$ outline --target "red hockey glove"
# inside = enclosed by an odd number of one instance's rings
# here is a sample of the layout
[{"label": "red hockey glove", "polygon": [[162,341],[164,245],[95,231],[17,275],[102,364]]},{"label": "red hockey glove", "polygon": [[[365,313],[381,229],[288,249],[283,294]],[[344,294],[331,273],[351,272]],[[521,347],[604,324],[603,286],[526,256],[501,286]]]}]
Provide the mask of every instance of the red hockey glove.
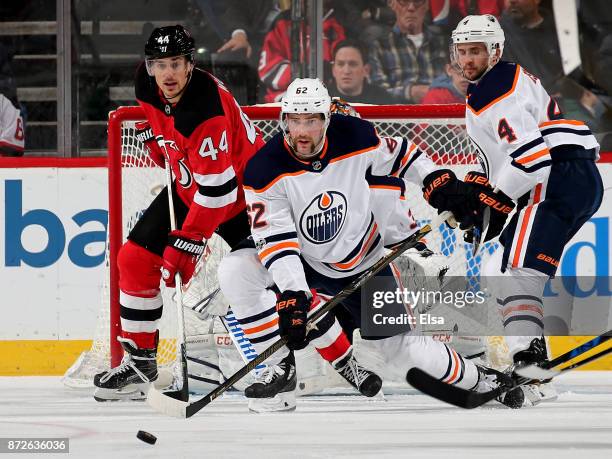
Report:
[{"label": "red hockey glove", "polygon": [[205,246],[203,240],[196,234],[177,230],[170,233],[168,239],[168,243],[163,253],[162,276],[167,287],[175,287],[175,273],[180,273],[182,284],[187,284],[193,275],[198,259],[203,252]]},{"label": "red hockey glove", "polygon": [[165,158],[163,150],[158,144],[153,133],[152,129],[147,121],[141,121],[135,123],[136,132],[135,137],[143,143],[144,147],[152,161],[160,167],[165,168]]},{"label": "red hockey glove", "polygon": [[306,336],[306,330],[307,316],[311,303],[311,299],[307,298],[305,291],[295,291],[287,290],[280,295],[275,306],[279,316],[279,335],[288,339],[287,347],[292,350],[297,350],[305,348],[308,343]]}]

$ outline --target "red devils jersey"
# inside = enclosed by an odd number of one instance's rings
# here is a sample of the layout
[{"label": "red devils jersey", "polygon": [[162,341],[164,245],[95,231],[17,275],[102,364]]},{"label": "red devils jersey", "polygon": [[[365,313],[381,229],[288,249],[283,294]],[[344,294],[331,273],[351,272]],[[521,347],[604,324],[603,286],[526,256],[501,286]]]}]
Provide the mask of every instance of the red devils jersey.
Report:
[{"label": "red devils jersey", "polygon": [[[271,30],[265,36],[260,58],[258,70],[260,78],[267,88],[265,102],[275,102],[279,100],[292,80],[291,67],[292,55],[291,51],[292,41],[298,38],[291,38],[291,26],[290,11],[281,14]],[[323,58],[325,62],[331,62],[334,48],[345,36],[344,28],[333,16],[323,20]],[[307,32],[303,32],[305,37]]]},{"label": "red devils jersey", "polygon": [[135,88],[137,100],[144,110],[158,142],[163,138],[174,175],[175,184],[180,198],[189,207],[189,211],[181,229],[209,238],[219,225],[235,216],[246,207],[242,185],[242,178],[245,164],[264,143],[259,131],[242,111],[233,96],[221,82],[209,73],[196,68],[179,102],[173,105],[163,98],[153,78],[147,74],[145,66],[141,65],[137,71]]}]

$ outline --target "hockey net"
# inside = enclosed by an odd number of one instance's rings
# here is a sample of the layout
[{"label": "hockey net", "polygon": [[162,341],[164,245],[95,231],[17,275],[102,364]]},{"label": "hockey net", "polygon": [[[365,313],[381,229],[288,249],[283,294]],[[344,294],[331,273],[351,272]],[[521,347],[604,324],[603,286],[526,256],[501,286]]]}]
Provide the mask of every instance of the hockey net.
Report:
[{"label": "hockey net", "polygon": [[[64,384],[73,387],[91,387],[94,374],[120,362],[123,352],[116,338],[120,332],[118,277],[116,256],[129,231],[152,200],[165,186],[164,171],[152,162],[135,136],[135,123],[145,117],[140,107],[122,107],[110,114],[108,131],[109,147],[109,224],[106,263],[108,276],[104,283],[101,306],[91,349],[80,357],[64,376]],[[464,105],[370,106],[356,106],[361,117],[374,123],[380,136],[403,136],[414,142],[440,166],[453,169],[460,178],[468,171],[479,167],[476,151],[465,132]],[[203,300],[211,294],[216,283],[216,267],[228,248],[220,238],[214,237],[209,242],[206,261],[184,293],[185,329],[188,343],[214,339],[213,345],[223,348],[220,365],[223,369],[223,355],[231,354],[233,347],[225,329],[216,321],[198,312]],[[470,248],[456,232],[444,229],[427,239],[428,248],[447,257],[449,274],[477,280],[484,260],[493,250],[492,244],[486,245],[478,257],[472,256]],[[167,289],[162,285],[164,304],[163,315],[160,321],[160,341],[158,351],[158,362],[162,367],[174,364],[176,353],[176,308],[172,289]],[[277,131],[279,108],[275,106],[256,106],[242,108],[262,132],[266,141]],[[408,186],[406,196],[417,222],[421,225],[431,220],[434,210],[424,201],[420,188]],[[501,336],[484,337],[490,363],[499,368],[507,363],[505,342]],[[448,340],[450,332],[466,319],[462,317],[450,317],[445,326],[430,327],[430,332]],[[410,277],[410,264],[400,263],[404,278]],[[321,371],[301,367],[302,374]],[[224,372],[236,370],[235,363]],[[308,355],[309,360],[318,360],[312,355]],[[494,316],[488,323],[496,323]],[[483,328],[483,335],[491,333]],[[498,314],[495,310],[487,314]]]}]

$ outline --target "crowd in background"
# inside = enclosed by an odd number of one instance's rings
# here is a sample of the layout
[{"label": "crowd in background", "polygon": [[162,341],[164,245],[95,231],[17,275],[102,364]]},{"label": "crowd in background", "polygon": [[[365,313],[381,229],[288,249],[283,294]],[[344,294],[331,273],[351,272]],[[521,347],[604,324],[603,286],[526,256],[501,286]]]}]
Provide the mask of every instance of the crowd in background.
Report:
[{"label": "crowd in background", "polygon": [[[323,53],[325,81],[331,94],[347,101],[377,104],[419,104],[464,103],[468,83],[451,60],[449,52],[450,35],[460,18],[468,14],[493,14],[499,18],[506,35],[505,59],[515,61],[540,78],[546,89],[553,94],[568,117],[584,120],[598,136],[604,149],[612,150],[612,124],[612,16],[606,0],[577,1],[581,66],[567,76],[564,71],[551,0],[324,0],[323,23]],[[184,0],[183,23],[196,38],[198,64],[225,81],[242,104],[278,101],[294,76],[296,58],[293,54],[298,50],[291,39],[292,17],[291,0]],[[85,120],[105,120],[107,112],[118,105],[130,103],[130,98],[111,98],[107,89],[112,86],[129,86],[129,79],[138,58],[120,65],[104,65],[105,48],[96,45],[93,34],[79,37],[74,49],[92,56],[93,70],[82,76],[77,85],[80,92],[78,114]],[[20,104],[17,88],[32,75],[18,75],[11,68],[11,57],[27,48],[16,36],[4,36],[0,33],[0,92],[25,115],[32,111],[32,104]],[[143,20],[141,33],[124,46],[141,53],[144,41],[158,20]],[[77,1],[77,13],[93,7],[94,1]],[[0,14],[17,14],[8,7],[0,7]],[[304,26],[300,36],[307,42],[310,31]],[[28,1],[23,8],[33,7],[37,2]],[[152,9],[157,2],[146,2]],[[308,47],[301,51],[308,55]],[[95,75],[92,82],[86,78]]]}]

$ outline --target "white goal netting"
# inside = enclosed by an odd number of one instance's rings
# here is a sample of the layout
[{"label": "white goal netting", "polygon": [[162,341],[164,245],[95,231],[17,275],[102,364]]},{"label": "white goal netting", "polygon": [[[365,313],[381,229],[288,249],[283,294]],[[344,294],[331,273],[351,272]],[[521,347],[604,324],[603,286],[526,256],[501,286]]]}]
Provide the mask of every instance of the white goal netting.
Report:
[{"label": "white goal netting", "polygon": [[[109,186],[111,191],[109,201],[110,221],[108,238],[112,249],[107,250],[106,264],[109,274],[104,284],[103,296],[92,346],[68,371],[64,378],[65,384],[72,387],[90,387],[94,374],[120,361],[122,352],[115,339],[119,332],[119,321],[117,297],[118,281],[114,258],[117,250],[143,211],[165,184],[164,171],[153,164],[134,135],[136,121],[143,119],[143,114],[138,107],[123,107],[114,112],[109,123]],[[403,136],[414,142],[438,164],[454,170],[459,178],[468,171],[479,167],[475,150],[466,134],[462,106],[358,106],[361,117],[374,122],[380,136]],[[216,343],[227,346],[227,332],[218,322],[214,322],[198,312],[198,305],[216,289],[216,266],[227,250],[226,244],[218,237],[210,240],[207,252],[207,262],[187,288],[184,296],[185,328],[188,343],[203,336],[216,337]],[[493,251],[493,244],[487,244],[477,257],[472,256],[471,245],[463,241],[459,232],[444,229],[427,238],[428,248],[445,256],[445,262],[449,269],[447,276],[463,276],[477,283],[480,270],[485,258]],[[163,366],[173,364],[176,354],[176,315],[173,292],[161,287],[164,300],[163,314],[160,324],[160,341],[158,353],[158,363]],[[278,107],[245,107],[245,112],[262,132],[266,140],[277,131]],[[434,211],[424,200],[420,189],[416,186],[408,188],[406,195],[414,215],[421,226],[431,220]],[[443,326],[432,327],[431,333],[447,337],[453,329],[464,327],[470,319],[461,312],[446,309],[447,323]],[[505,357],[506,348],[502,336],[486,337],[490,362],[497,366],[503,366],[507,361]],[[491,317],[468,324],[472,330],[481,327],[482,333],[490,335],[490,325],[498,322],[495,310],[486,311]],[[410,275],[414,270],[406,257],[398,263],[406,283],[410,284]],[[302,355],[317,366],[322,365],[310,350]],[[315,371],[310,365],[301,375]],[[236,370],[234,361],[234,369],[231,364],[224,372]],[[221,354],[228,355],[232,350],[225,349]],[[428,312],[435,313],[435,307]]]}]

